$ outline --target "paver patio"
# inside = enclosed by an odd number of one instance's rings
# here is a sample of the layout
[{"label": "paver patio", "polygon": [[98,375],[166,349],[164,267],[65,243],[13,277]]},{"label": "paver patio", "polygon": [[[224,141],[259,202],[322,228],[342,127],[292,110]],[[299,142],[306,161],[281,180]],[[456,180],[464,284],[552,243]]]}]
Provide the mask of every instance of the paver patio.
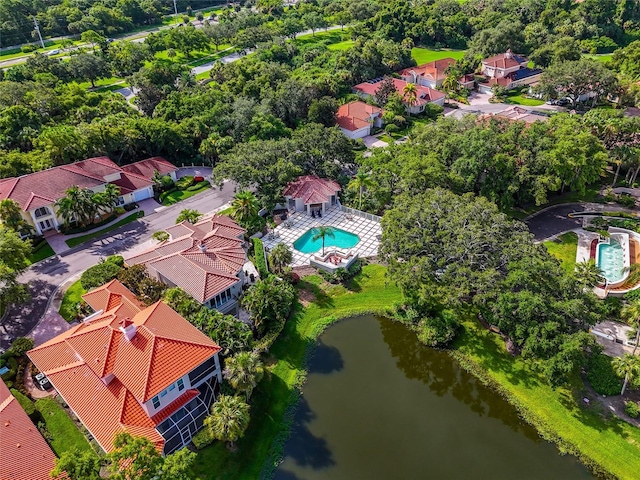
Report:
[{"label": "paver patio", "polygon": [[[356,234],[361,238],[358,244],[349,250],[361,257],[371,257],[377,255],[381,234],[381,227],[378,222],[345,213],[337,206],[326,212],[322,218],[313,218],[302,212],[297,212],[289,217],[288,222],[283,223],[274,229],[275,238],[270,238],[268,234],[263,240],[265,247],[270,250],[279,243],[283,242],[290,248],[293,254],[292,267],[309,265],[309,259],[316,253],[305,254],[294,249],[292,244],[309,229],[320,226],[329,226],[341,229]],[[286,227],[286,223],[291,223],[290,227]],[[325,247],[330,250],[333,247]]]}]

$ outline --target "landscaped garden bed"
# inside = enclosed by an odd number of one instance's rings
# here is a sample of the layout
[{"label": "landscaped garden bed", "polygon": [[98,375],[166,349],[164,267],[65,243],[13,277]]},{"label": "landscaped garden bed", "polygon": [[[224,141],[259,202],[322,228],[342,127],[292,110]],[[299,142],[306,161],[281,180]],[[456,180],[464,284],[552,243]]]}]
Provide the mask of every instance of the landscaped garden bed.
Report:
[{"label": "landscaped garden bed", "polygon": [[125,217],[112,225],[108,227],[92,233],[85,235],[77,237],[72,238],[65,241],[68,246],[72,248],[76,246],[98,237],[110,232],[122,226],[132,222],[144,216],[144,211],[140,211]]}]

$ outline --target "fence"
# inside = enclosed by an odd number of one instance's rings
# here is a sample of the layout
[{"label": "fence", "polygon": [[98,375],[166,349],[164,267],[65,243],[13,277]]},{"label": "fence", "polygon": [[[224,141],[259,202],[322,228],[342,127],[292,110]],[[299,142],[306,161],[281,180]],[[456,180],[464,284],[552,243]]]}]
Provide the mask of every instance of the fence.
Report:
[{"label": "fence", "polygon": [[380,223],[382,217],[372,214],[351,208],[340,205],[341,211],[347,214],[360,217],[368,220],[373,221]]}]

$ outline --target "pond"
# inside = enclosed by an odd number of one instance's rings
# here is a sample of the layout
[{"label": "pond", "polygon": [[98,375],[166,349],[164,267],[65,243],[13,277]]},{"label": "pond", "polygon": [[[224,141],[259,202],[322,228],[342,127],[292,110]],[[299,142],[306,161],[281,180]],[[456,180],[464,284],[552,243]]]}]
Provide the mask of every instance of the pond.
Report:
[{"label": "pond", "polygon": [[474,479],[580,479],[593,478],[589,471],[573,457],[560,455],[556,447],[540,438],[534,428],[522,421],[510,404],[461,368],[447,353],[425,347],[419,343],[414,333],[398,323],[382,318],[364,316],[345,320],[330,328],[322,335],[309,365],[309,373],[295,417],[291,436],[285,445],[283,461],[274,476],[280,480],[307,479]]}]

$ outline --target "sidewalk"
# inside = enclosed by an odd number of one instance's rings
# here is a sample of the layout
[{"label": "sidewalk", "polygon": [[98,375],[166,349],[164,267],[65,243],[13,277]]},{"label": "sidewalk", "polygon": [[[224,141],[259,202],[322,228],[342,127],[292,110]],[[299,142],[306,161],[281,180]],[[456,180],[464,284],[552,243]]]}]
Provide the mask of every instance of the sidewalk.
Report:
[{"label": "sidewalk", "polygon": [[[111,226],[132,214],[137,210],[133,210],[131,211],[119,216],[109,223],[88,231],[75,234],[66,235],[59,233],[47,237],[48,242],[56,254],[66,253],[71,248],[66,244],[66,240],[73,238],[91,234],[107,228]],[[165,207],[163,207],[151,198],[138,202],[139,207],[137,211],[143,211],[146,217]]]}]

